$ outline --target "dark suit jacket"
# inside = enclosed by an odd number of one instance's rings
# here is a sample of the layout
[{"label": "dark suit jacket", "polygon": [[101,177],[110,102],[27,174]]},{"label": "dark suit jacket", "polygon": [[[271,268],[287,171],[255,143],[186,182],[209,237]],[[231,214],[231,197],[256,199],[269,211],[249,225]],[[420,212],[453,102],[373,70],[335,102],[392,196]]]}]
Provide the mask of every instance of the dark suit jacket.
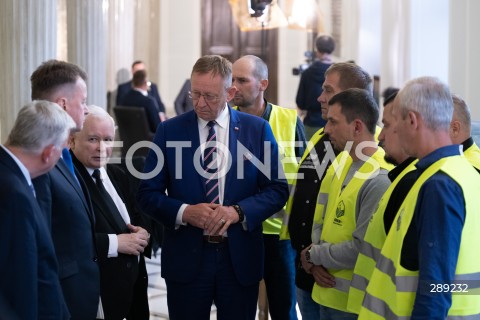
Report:
[{"label": "dark suit jacket", "polygon": [[[123,98],[125,94],[129,92],[132,88],[132,81],[129,81],[119,85],[117,89],[116,105],[125,105],[123,102]],[[157,85],[156,84],[152,82],[149,90],[148,91],[148,95],[153,98],[156,102],[158,107],[158,111],[166,113],[165,108],[165,107],[161,99],[159,94]]]},{"label": "dark suit jacket", "polygon": [[69,314],[63,296],[58,276],[58,266],[51,236],[46,221],[24,176],[15,161],[4,149],[0,147],[0,299],[0,319],[8,319],[63,319],[69,319]]},{"label": "dark suit jacket", "polygon": [[[116,258],[108,258],[109,239],[107,234],[115,234],[130,233],[124,221],[120,226],[113,217],[104,199],[100,193],[93,179],[83,164],[72,154],[73,163],[85,182],[91,196],[96,222],[95,228],[101,275],[101,296],[105,319],[144,319],[148,320],[149,316],[147,289],[148,283],[144,255],[140,255],[140,260],[134,255],[119,254]],[[131,184],[125,171],[115,165],[107,165],[107,172],[111,181],[119,195],[125,203],[133,225],[139,225],[150,231],[145,227],[140,213],[136,212],[135,205],[132,201],[132,195],[129,188]]]},{"label": "dark suit jacket", "polygon": [[73,319],[95,319],[98,308],[100,292],[100,275],[95,245],[94,230],[94,218],[89,195],[78,172],[76,173],[78,180],[72,175],[64,161],[60,159],[53,169],[48,173],[33,180],[37,194],[37,198],[47,219],[51,221],[51,231],[59,267],[59,277],[66,303]]},{"label": "dark suit jacket", "polygon": [[[226,176],[224,195],[224,206],[239,204],[245,213],[248,230],[244,230],[242,224],[238,223],[231,225],[228,230],[228,242],[231,259],[237,279],[243,285],[252,285],[259,282],[263,275],[264,251],[262,233],[262,221],[280,210],[287,201],[288,191],[286,180],[278,177],[283,171],[278,166],[278,147],[269,124],[261,118],[238,112],[229,108],[230,115],[229,134],[229,149],[231,153],[232,165]],[[161,123],[157,131],[154,142],[162,151],[165,162],[158,162],[156,153],[151,151],[146,158],[145,172],[152,172],[159,163],[164,163],[159,174],[152,178],[141,182],[137,198],[142,210],[163,223],[165,230],[161,256],[162,265],[161,272],[165,279],[186,284],[196,278],[201,259],[204,245],[202,229],[188,225],[175,228],[176,217],[181,204],[206,203],[205,180],[196,171],[194,164],[194,154],[200,144],[196,113],[191,111]],[[271,147],[271,166],[268,162],[264,175],[252,162],[256,158],[263,163],[265,159],[264,142]],[[192,146],[181,148],[181,159],[176,158],[177,148],[165,146],[167,142],[182,142],[189,142]],[[178,168],[182,174],[182,179],[178,178]],[[243,177],[237,175],[237,170],[243,173]],[[241,152],[237,158],[237,147]]]},{"label": "dark suit jacket", "polygon": [[122,102],[122,106],[142,107],[145,109],[150,129],[150,131],[155,132],[158,125],[161,122],[159,116],[155,100],[149,96],[145,96],[140,92],[136,90],[132,89],[124,95]]},{"label": "dark suit jacket", "polygon": [[174,103],[175,110],[177,114],[178,115],[182,114],[194,109],[193,102],[191,98],[190,99],[189,94],[191,87],[191,83],[190,79],[187,79],[184,83],[175,100]]}]

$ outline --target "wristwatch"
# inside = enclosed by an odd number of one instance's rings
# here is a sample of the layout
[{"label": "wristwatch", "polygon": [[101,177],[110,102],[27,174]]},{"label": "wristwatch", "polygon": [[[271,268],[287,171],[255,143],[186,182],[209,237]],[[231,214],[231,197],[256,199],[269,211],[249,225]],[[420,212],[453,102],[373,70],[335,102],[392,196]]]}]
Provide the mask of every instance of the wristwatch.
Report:
[{"label": "wristwatch", "polygon": [[233,205],[232,207],[234,208],[237,213],[239,217],[239,218],[238,222],[240,223],[244,221],[244,214],[240,206],[238,205]]},{"label": "wristwatch", "polygon": [[312,259],[311,261],[310,249],[306,251],[305,252],[305,259],[308,263],[313,264]]}]

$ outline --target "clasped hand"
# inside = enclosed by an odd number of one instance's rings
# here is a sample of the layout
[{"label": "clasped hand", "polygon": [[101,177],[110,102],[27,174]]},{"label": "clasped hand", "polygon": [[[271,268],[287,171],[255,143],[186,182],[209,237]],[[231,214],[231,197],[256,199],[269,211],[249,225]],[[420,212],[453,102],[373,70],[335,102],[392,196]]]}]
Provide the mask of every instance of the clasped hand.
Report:
[{"label": "clasped hand", "polygon": [[218,204],[201,203],[194,205],[188,205],[185,210],[183,216],[183,221],[189,224],[205,230],[210,235],[223,235],[231,224],[237,223],[239,218],[237,213],[233,207],[225,206]]},{"label": "clasped hand", "polygon": [[310,250],[311,245],[301,251],[301,261],[302,267],[307,273],[311,274],[314,278],[316,283],[322,287],[331,288],[335,287],[335,277],[329,273],[325,267],[321,265],[317,265],[307,262],[305,255],[306,251]]},{"label": "clasped hand", "polygon": [[127,226],[131,233],[121,234],[117,235],[118,243],[118,252],[120,253],[134,255],[139,255],[143,253],[144,249],[148,244],[150,236],[148,232],[144,228],[128,224]]}]

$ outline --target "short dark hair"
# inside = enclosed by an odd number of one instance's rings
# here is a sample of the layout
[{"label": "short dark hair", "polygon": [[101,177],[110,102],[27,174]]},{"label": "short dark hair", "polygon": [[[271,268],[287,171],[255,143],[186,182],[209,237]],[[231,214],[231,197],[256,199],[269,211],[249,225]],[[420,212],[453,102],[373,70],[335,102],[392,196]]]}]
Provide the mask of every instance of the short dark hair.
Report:
[{"label": "short dark hair", "polygon": [[321,53],[325,53],[330,54],[335,50],[335,43],[334,39],[330,36],[326,35],[321,35],[316,38],[316,39],[315,43],[317,51]]},{"label": "short dark hair", "polygon": [[368,130],[371,134],[375,134],[376,126],[379,116],[379,108],[372,94],[365,89],[351,88],[337,94],[330,99],[328,104],[331,106],[337,103],[341,105],[341,112],[345,117],[349,124],[356,119],[360,119],[365,125]]},{"label": "short dark hair", "polygon": [[132,81],[132,85],[135,87],[139,87],[143,85],[146,82],[147,78],[147,72],[144,70],[137,70],[133,75]]},{"label": "short dark hair", "polygon": [[325,72],[325,76],[332,73],[337,72],[339,75],[339,86],[341,90],[344,90],[352,88],[357,88],[366,90],[373,93],[373,82],[371,77],[368,73],[355,63],[349,62],[339,62],[331,65]]},{"label": "short dark hair", "polygon": [[191,76],[195,73],[201,74],[205,74],[212,73],[213,76],[220,75],[224,80],[224,88],[226,89],[232,85],[232,63],[227,59],[219,55],[205,55],[198,59],[194,65],[192,69]]},{"label": "short dark hair", "polygon": [[141,60],[137,60],[133,62],[131,66],[132,70],[137,64],[141,64],[145,63]]},{"label": "short dark hair", "polygon": [[51,95],[62,86],[69,84],[74,85],[80,76],[86,83],[87,79],[87,74],[82,68],[75,64],[63,61],[55,60],[49,60],[42,63],[32,74],[30,78],[32,91],[31,96],[32,100],[51,100]]},{"label": "short dark hair", "polygon": [[384,91],[384,99],[383,106],[385,106],[393,101],[397,95],[399,91],[399,89],[397,88],[391,88],[390,86],[390,89],[393,89],[387,94],[385,94],[385,93],[388,88]]}]

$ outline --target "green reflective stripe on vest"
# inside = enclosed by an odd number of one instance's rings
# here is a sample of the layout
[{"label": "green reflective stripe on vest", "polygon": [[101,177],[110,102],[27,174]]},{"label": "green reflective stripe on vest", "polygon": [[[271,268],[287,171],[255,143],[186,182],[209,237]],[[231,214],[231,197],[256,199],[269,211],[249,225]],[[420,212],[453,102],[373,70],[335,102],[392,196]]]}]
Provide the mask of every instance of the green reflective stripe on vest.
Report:
[{"label": "green reflective stripe on vest", "polygon": [[[466,206],[466,214],[454,280],[445,279],[441,281],[450,281],[454,283],[468,280],[478,278],[480,271],[480,257],[477,252],[476,244],[480,242],[480,222],[478,196],[478,187],[480,183],[480,177],[464,156],[451,156],[439,160],[425,170],[412,187],[399,210],[381,251],[382,256],[374,270],[366,290],[366,295],[358,319],[370,319],[373,312],[387,319],[395,319],[391,316],[391,312],[397,317],[409,317],[412,313],[417,287],[413,283],[418,280],[418,271],[411,271],[404,268],[400,265],[401,253],[404,239],[412,219],[417,202],[418,195],[423,184],[434,174],[441,171],[449,176],[458,183],[462,190]],[[452,294],[452,303],[448,313],[448,318],[467,319],[471,316],[480,314],[480,296],[478,288],[473,288],[475,294]]]},{"label": "green reflective stripe on vest", "polygon": [[[361,166],[342,191],[342,186],[352,164],[351,156],[345,163],[345,165],[337,167],[336,172],[331,179],[322,181],[321,192],[328,192],[328,199],[326,205],[321,232],[317,230],[313,230],[312,237],[314,243],[318,243],[325,242],[333,244],[349,241],[353,239],[352,235],[356,228],[356,207],[358,192],[362,187],[364,183],[374,175],[381,169],[388,169],[392,166],[387,164],[384,159],[385,152],[382,148],[378,148],[376,152],[364,163]],[[312,294],[312,298],[318,303],[324,306],[347,312],[348,294],[353,273],[353,269],[327,269],[335,278],[336,286],[333,288],[324,288],[315,283]],[[327,172],[335,170],[334,163]],[[320,222],[316,219],[314,222],[315,228]],[[324,184],[329,184],[328,189],[324,189]],[[317,204],[317,208],[321,210],[322,205]],[[315,241],[320,234],[320,242]],[[315,211],[315,216],[318,217],[319,212]],[[343,152],[337,156],[341,158]]]},{"label": "green reflective stripe on vest", "polygon": [[[298,164],[295,153],[295,135],[297,118],[297,114],[296,110],[281,107],[271,104],[272,108],[270,115],[269,122],[273,133],[279,147],[279,152],[283,168],[289,185],[289,189],[292,190],[295,173],[297,172]],[[279,212],[278,212],[263,222],[263,233],[268,234],[280,234],[285,213],[285,207]]]},{"label": "green reflective stripe on vest", "polygon": [[290,217],[291,212],[291,208],[293,204],[293,198],[295,193],[296,183],[296,177],[298,174],[298,169],[302,163],[313,150],[315,150],[315,145],[321,140],[324,135],[324,128],[320,128],[312,137],[311,140],[309,140],[307,144],[306,149],[297,167],[295,177],[291,182],[292,188],[290,191],[289,197],[287,202],[284,216],[281,228],[280,235],[280,239],[289,239],[290,237],[288,229],[288,225]]},{"label": "green reflective stripe on vest", "polygon": [[405,175],[415,169],[415,165],[419,160],[415,160],[401,172],[388,188],[382,197],[375,212],[372,216],[365,234],[364,239],[360,246],[359,253],[355,266],[349,294],[347,307],[350,312],[359,313],[365,293],[365,290],[375,266],[381,255],[381,249],[384,243],[386,236],[384,226],[384,213],[391,195],[397,185]]}]

